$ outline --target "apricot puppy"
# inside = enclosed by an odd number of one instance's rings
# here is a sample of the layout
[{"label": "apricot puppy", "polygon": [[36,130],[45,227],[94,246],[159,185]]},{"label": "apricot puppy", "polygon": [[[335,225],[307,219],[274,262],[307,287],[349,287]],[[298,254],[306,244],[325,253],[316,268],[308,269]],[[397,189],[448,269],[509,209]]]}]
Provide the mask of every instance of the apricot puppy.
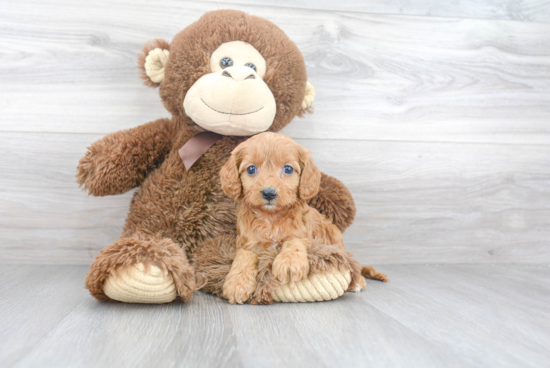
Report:
[{"label": "apricot puppy", "polygon": [[[336,245],[345,250],[343,238],[340,230],[315,209],[307,205],[307,200],[315,196],[319,189],[321,174],[313,162],[308,151],[286,136],[268,132],[254,136],[238,146],[220,172],[222,187],[227,196],[234,198],[238,202],[237,225],[236,256],[223,286],[223,295],[231,303],[241,304],[247,301],[257,288],[258,262],[259,256],[271,247],[275,247],[279,252],[272,264],[272,276],[282,283],[295,282],[307,277],[309,273],[308,249],[313,242]],[[359,270],[352,283],[353,291],[363,290],[366,283]]]}]

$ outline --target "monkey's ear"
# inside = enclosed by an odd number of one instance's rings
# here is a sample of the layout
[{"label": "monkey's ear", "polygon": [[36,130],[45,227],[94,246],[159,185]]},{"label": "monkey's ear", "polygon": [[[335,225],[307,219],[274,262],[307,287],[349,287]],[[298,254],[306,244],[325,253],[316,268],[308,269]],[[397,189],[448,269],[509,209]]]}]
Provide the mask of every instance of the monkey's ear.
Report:
[{"label": "monkey's ear", "polygon": [[311,106],[315,98],[315,90],[312,84],[308,81],[307,83],[306,81],[306,93],[303,100],[301,105],[301,109],[299,115],[301,116],[306,112],[310,113],[314,112],[311,110],[313,110]]},{"label": "monkey's ear", "polygon": [[160,39],[155,39],[145,43],[140,54],[138,54],[138,66],[140,70],[140,78],[144,79],[144,84],[153,88],[158,87],[164,78],[164,69],[170,53],[169,49],[170,45],[166,40]]},{"label": "monkey's ear", "polygon": [[223,167],[220,172],[220,177],[223,191],[228,197],[233,198],[237,200],[241,197],[242,191],[242,184],[240,178],[238,167],[240,163],[239,154],[236,148],[231,155],[229,159]]},{"label": "monkey's ear", "polygon": [[304,200],[308,200],[314,197],[319,191],[321,179],[321,174],[319,170],[313,161],[309,152],[304,148],[300,146],[300,162],[301,170],[299,188],[299,197]]}]

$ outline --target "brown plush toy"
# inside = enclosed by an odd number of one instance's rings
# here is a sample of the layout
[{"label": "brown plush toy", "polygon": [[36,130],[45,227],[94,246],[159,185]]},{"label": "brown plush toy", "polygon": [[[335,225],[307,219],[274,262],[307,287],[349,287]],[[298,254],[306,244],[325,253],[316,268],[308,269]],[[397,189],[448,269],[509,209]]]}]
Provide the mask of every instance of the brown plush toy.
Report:
[{"label": "brown plush toy", "polygon": [[[309,112],[314,96],[313,87],[308,83],[304,59],[297,47],[279,28],[267,20],[232,10],[221,10],[208,13],[176,35],[171,43],[157,39],[146,44],[139,59],[139,66],[146,85],[159,88],[163,104],[173,116],[169,119],[160,119],[132,129],[112,133],[92,144],[78,166],[77,180],[92,196],[118,195],[140,186],[132,199],[128,216],[120,239],[103,249],[92,264],[86,279],[86,286],[94,297],[101,301],[117,301],[139,303],[165,303],[178,299],[186,302],[197,288],[219,296],[235,254],[236,206],[233,200],[225,196],[221,188],[219,173],[234,148],[245,138],[263,131],[279,131],[295,117]],[[275,301],[309,301],[334,299],[341,295],[349,284],[349,255],[328,245],[311,249],[309,256],[311,267],[309,278],[292,285],[283,285],[272,294]],[[356,211],[351,194],[340,181],[323,174],[320,193],[308,202],[334,222],[342,231],[352,223]],[[270,257],[259,260],[261,268],[269,270]]]}]

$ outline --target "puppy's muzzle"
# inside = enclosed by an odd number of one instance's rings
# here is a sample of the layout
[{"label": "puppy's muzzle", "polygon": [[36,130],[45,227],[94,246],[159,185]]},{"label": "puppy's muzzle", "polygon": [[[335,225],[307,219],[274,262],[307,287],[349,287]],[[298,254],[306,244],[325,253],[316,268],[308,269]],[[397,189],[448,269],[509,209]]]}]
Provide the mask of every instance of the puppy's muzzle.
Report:
[{"label": "puppy's muzzle", "polygon": [[270,188],[266,188],[261,191],[261,194],[264,199],[270,202],[276,198],[277,196],[275,188],[269,187]]}]

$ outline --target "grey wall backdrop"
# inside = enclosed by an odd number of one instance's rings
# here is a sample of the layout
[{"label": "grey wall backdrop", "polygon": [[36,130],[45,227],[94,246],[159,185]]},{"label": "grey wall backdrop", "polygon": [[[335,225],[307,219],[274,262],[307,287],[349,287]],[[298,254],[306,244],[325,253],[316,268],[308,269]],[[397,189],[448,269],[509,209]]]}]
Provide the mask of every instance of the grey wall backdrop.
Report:
[{"label": "grey wall backdrop", "polygon": [[158,37],[169,39],[207,11],[232,7],[267,18],[280,26],[297,44],[306,59],[310,81],[316,88],[315,114],[294,121],[284,132],[312,151],[319,168],[339,178],[351,189],[359,209],[355,224],[344,234],[349,248],[361,261],[372,263],[550,263],[550,4],[539,1],[454,1],[450,6],[434,0],[402,1],[266,1],[261,5],[249,5],[247,0],[210,2],[188,1],[24,1],[7,0],[0,3],[0,261],[6,263],[52,263],[89,264],[98,251],[118,238],[132,194],[100,198],[89,197],[75,184],[76,165],[90,143],[110,132],[128,128],[168,115],[156,91],[143,86],[137,76],[136,55],[145,41]]}]

